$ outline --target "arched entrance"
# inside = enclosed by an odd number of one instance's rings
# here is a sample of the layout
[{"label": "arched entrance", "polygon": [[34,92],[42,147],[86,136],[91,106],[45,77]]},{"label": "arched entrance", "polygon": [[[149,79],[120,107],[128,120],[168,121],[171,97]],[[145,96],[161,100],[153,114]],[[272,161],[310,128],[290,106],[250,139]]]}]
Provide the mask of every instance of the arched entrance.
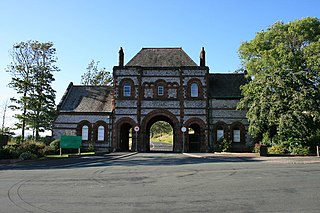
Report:
[{"label": "arched entrance", "polygon": [[131,150],[132,146],[132,126],[130,124],[126,123],[125,123],[121,125],[120,130],[120,142],[119,146],[121,151],[127,151]]},{"label": "arched entrance", "polygon": [[173,125],[170,120],[165,117],[161,116],[157,116],[150,120],[147,127],[147,134],[149,134],[149,150],[147,151],[164,152],[171,152],[173,151],[174,143],[174,136]]},{"label": "arched entrance", "polygon": [[189,138],[188,139],[189,143],[189,147],[188,148],[189,152],[200,152],[201,143],[200,126],[197,124],[194,123],[189,126],[188,133]]},{"label": "arched entrance", "polygon": [[130,118],[126,117],[119,120],[118,120],[114,126],[113,130],[113,134],[114,138],[113,147],[118,151],[132,151],[136,150],[136,146],[135,141],[136,138],[133,129],[136,125],[136,123]]},{"label": "arched entrance", "polygon": [[186,126],[188,131],[186,148],[187,147],[187,152],[204,152],[208,151],[207,136],[206,125],[204,121],[198,118],[190,118],[190,119],[186,121],[185,126]]},{"label": "arched entrance", "polygon": [[171,147],[170,151],[177,152],[181,152],[182,150],[182,138],[181,131],[179,131],[180,127],[181,127],[180,123],[176,117],[176,116],[167,110],[162,109],[158,109],[151,112],[146,116],[144,118],[141,123],[141,142],[140,151],[151,151],[150,146],[150,137],[151,133],[150,129],[153,124],[159,121],[163,121],[168,123],[172,128],[173,136],[172,149]]}]

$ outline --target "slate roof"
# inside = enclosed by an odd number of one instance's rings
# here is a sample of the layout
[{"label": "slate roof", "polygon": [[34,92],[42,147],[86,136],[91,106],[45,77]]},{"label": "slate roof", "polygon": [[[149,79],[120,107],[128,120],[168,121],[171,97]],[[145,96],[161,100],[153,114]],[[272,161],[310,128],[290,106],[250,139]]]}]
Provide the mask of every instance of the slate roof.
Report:
[{"label": "slate roof", "polygon": [[58,109],[62,112],[87,112],[91,113],[100,112],[112,112],[113,108],[112,103],[112,95],[113,87],[103,86],[95,86],[73,85],[71,82],[63,97],[59,105],[58,104]]},{"label": "slate roof", "polygon": [[241,93],[240,86],[246,83],[247,81],[244,74],[230,73],[226,74],[209,74],[209,89],[208,94],[209,92],[209,98],[221,99],[238,98],[242,98]]},{"label": "slate roof", "polygon": [[198,66],[183,50],[182,48],[143,48],[125,65],[127,66],[131,66],[152,67],[170,67],[191,66]]}]

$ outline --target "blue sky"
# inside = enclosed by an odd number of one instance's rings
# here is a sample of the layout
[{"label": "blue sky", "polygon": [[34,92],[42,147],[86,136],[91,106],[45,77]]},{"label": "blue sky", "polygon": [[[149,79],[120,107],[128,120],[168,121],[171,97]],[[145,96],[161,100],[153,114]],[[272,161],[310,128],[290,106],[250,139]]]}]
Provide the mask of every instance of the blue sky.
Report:
[{"label": "blue sky", "polygon": [[[320,0],[202,0],[123,0],[119,1],[97,0],[0,0],[0,107],[6,99],[16,95],[14,90],[10,89],[7,85],[10,81],[10,74],[5,72],[5,68],[11,62],[9,51],[14,43],[30,40],[37,40],[41,42],[52,41],[57,49],[58,67],[62,70],[54,75],[56,79],[53,86],[57,93],[57,103],[59,102],[69,82],[80,83],[80,77],[86,70],[87,65],[92,59],[100,61],[100,65],[111,71],[113,66],[117,64],[119,46],[124,48],[126,63],[143,47],[182,47],[196,63],[199,63],[199,56],[201,47],[205,47],[206,53],[206,60],[211,72],[232,72],[241,67],[237,51],[241,43],[253,39],[256,33],[265,29],[277,21],[289,22],[309,16],[320,18]],[[7,120],[10,126],[10,117]]]}]

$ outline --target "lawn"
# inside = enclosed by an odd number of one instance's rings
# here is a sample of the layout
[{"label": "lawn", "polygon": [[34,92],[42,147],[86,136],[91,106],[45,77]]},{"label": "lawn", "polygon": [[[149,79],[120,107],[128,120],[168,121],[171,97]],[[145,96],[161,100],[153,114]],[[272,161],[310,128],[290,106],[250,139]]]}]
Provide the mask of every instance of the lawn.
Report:
[{"label": "lawn", "polygon": [[171,134],[162,134],[161,136],[159,135],[154,136],[156,137],[152,137],[151,136],[150,141],[155,142],[164,142],[166,143],[173,144],[173,135]]}]

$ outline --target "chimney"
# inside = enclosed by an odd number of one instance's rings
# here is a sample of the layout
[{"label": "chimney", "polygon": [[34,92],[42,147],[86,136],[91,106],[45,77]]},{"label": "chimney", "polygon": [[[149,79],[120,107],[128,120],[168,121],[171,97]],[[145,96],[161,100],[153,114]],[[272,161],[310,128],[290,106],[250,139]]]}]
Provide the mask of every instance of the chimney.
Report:
[{"label": "chimney", "polygon": [[205,67],[206,66],[205,63],[205,52],[204,47],[202,47],[200,55],[200,65],[201,67]]},{"label": "chimney", "polygon": [[124,66],[124,53],[122,47],[120,47],[119,54],[119,65],[120,67]]}]

